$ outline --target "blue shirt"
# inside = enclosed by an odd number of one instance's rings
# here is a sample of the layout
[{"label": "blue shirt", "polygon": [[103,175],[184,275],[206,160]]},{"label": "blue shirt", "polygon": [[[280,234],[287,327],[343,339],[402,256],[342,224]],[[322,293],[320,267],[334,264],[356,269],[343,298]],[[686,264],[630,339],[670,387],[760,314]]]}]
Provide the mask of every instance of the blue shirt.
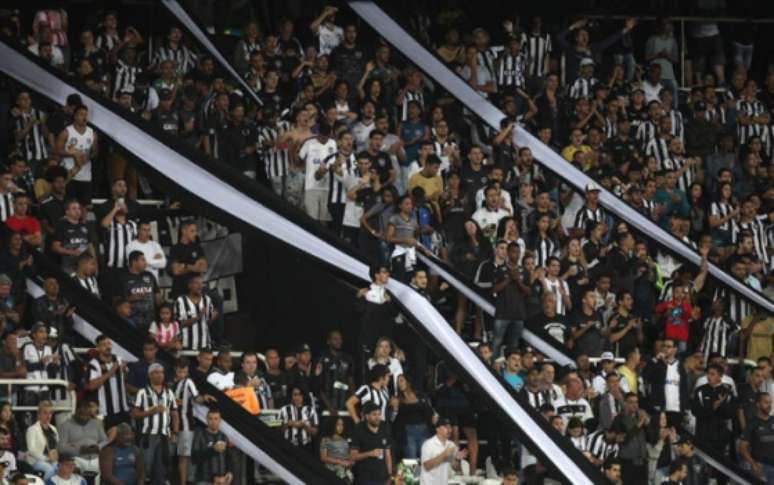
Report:
[{"label": "blue shirt", "polygon": [[[413,123],[407,120],[400,124],[400,131],[399,135],[401,140],[405,142],[404,148],[406,156],[406,161],[401,161],[400,164],[407,167],[411,160],[412,161],[418,158],[418,151],[420,143],[427,127],[425,123],[421,122]],[[419,140],[410,144],[406,143],[407,142],[419,138]]]},{"label": "blue shirt", "polygon": [[509,385],[517,392],[522,388],[524,384],[524,379],[517,373],[511,373],[506,370],[502,371],[502,376]]}]

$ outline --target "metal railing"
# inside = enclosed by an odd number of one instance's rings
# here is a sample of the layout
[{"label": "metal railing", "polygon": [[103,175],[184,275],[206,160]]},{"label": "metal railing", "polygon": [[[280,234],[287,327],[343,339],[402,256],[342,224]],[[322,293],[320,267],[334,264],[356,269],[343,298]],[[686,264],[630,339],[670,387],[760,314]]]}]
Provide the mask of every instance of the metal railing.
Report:
[{"label": "metal railing", "polygon": [[[8,396],[14,396],[13,388],[18,386],[27,387],[63,387],[66,391],[69,398],[65,400],[58,400],[52,399],[54,412],[67,412],[74,413],[76,408],[77,396],[75,391],[69,388],[71,383],[61,379],[0,379],[0,388],[7,387]],[[38,406],[19,405],[12,401],[12,411],[37,411]]]}]

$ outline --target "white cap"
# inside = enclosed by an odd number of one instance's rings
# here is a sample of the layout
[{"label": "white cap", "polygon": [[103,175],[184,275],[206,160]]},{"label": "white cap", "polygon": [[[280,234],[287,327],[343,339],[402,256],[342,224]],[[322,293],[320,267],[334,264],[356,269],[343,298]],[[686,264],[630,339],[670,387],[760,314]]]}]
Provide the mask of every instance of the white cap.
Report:
[{"label": "white cap", "polygon": [[610,360],[610,361],[614,360],[614,355],[612,352],[608,351],[604,352],[600,355],[600,361]]},{"label": "white cap", "polygon": [[599,186],[595,183],[593,182],[589,182],[586,186],[586,192],[596,191],[600,191],[601,190]]},{"label": "white cap", "polygon": [[583,66],[592,65],[592,67],[595,63],[593,59],[589,57],[584,57],[580,62],[580,67],[585,67]]}]

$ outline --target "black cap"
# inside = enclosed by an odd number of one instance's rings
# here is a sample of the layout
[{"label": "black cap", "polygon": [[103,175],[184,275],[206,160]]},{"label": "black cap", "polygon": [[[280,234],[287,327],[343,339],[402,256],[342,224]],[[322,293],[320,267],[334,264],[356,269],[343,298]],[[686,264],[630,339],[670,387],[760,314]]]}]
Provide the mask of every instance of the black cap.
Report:
[{"label": "black cap", "polygon": [[628,188],[627,193],[630,195],[636,193],[640,193],[641,191],[639,187],[635,183]]},{"label": "black cap", "polygon": [[693,103],[693,108],[694,112],[698,112],[705,111],[707,108],[706,103],[702,101],[695,101],[697,102]]},{"label": "black cap", "polygon": [[64,452],[59,455],[59,457],[58,461],[61,463],[66,462],[75,461],[75,456],[70,453]]},{"label": "black cap", "polygon": [[76,93],[75,93],[68,95],[66,99],[66,104],[69,106],[79,106],[83,104],[82,99],[80,95]]},{"label": "black cap", "polygon": [[693,444],[693,442],[692,438],[688,435],[685,434],[680,436],[680,437],[675,444],[677,445],[688,444]]},{"label": "black cap", "polygon": [[451,422],[449,419],[445,418],[440,418],[436,421],[435,426],[435,428],[437,428],[441,426],[451,426]]},{"label": "black cap", "polygon": [[369,414],[380,409],[379,405],[378,405],[373,402],[369,401],[362,406],[362,413],[365,415]]},{"label": "black cap", "polygon": [[295,353],[298,354],[306,352],[311,352],[311,348],[308,343],[303,343],[296,347]]}]

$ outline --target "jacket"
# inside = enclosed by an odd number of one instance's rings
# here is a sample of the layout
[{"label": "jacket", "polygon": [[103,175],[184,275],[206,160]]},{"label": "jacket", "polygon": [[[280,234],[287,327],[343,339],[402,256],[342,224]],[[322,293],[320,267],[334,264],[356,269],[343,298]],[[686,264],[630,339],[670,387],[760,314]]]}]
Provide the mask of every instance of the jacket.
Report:
[{"label": "jacket", "polygon": [[[37,421],[26,430],[27,453],[26,457],[29,464],[34,466],[34,464],[40,461],[48,461],[48,456],[46,455],[47,441],[45,434],[39,421]],[[53,430],[58,442],[59,440],[58,430],[52,425],[48,426]]]},{"label": "jacket", "polygon": [[[709,383],[698,387],[694,392],[691,409],[696,419],[696,441],[710,444],[723,442],[727,442],[731,433],[728,426],[728,421],[734,417],[735,404],[732,392],[723,385],[712,387]],[[722,398],[722,402],[717,409],[713,409],[713,403]]]},{"label": "jacket", "polygon": [[[659,411],[663,411],[666,403],[665,389],[668,366],[664,360],[654,359],[648,363],[643,372],[643,378],[651,384],[650,406]],[[685,411],[689,408],[690,402],[690,395],[689,378],[682,363],[678,363],[678,370],[680,377],[679,393],[680,407],[680,411]]]}]

